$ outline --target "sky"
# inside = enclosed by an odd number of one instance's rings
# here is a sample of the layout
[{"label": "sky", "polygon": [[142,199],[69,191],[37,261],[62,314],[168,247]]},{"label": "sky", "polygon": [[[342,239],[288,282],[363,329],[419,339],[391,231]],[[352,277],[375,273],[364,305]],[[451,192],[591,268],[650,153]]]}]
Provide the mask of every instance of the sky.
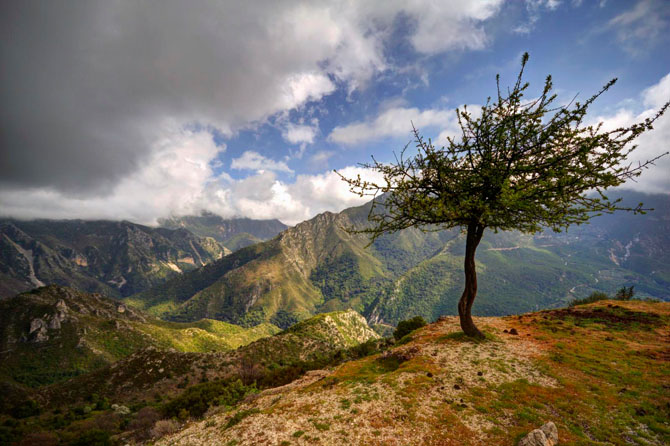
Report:
[{"label": "sky", "polygon": [[[650,115],[670,99],[670,6],[667,0],[508,0],[254,1],[111,1],[64,2],[11,0],[0,2],[0,215],[17,218],[70,218],[128,220],[152,225],[161,217],[196,214],[207,210],[226,217],[275,218],[292,225],[325,211],[339,211],[366,201],[351,193],[333,169],[347,176],[375,176],[360,166],[372,157],[386,163],[412,139],[411,123],[440,146],[457,130],[454,110],[464,104],[481,105],[495,92],[495,76],[500,73],[502,85],[513,85],[523,52],[531,54],[524,76],[536,94],[550,73],[560,102],[589,97],[614,77],[619,80],[590,110],[589,123],[604,122],[605,128],[634,123]],[[640,139],[633,161],[652,158],[670,149],[670,112]],[[670,193],[670,158],[666,156],[629,187],[642,191]]]}]

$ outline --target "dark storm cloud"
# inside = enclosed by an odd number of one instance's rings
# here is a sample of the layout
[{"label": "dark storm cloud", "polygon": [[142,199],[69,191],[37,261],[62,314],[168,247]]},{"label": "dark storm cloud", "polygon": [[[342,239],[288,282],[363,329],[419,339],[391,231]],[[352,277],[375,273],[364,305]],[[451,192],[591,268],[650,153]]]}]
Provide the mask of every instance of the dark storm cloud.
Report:
[{"label": "dark storm cloud", "polygon": [[429,54],[454,48],[466,49],[481,48],[486,39],[479,23],[496,13],[502,0],[488,0],[470,4],[454,0],[437,3],[425,0],[369,2],[237,1],[60,1],[7,0],[0,3],[0,103],[0,186],[6,191],[39,188],[75,195],[103,195],[134,171],[145,168],[161,139],[170,131],[195,123],[215,127],[224,134],[331,93],[338,81],[349,91],[369,81],[375,74],[389,68],[383,52],[384,40],[395,17],[402,13],[418,22],[413,34],[408,36],[417,51]]},{"label": "dark storm cloud", "polygon": [[[317,84],[328,79],[316,77],[307,91],[300,90],[300,81],[324,55],[323,48],[310,48],[307,55],[296,55],[291,45],[283,49],[281,34],[273,41],[268,34],[276,31],[268,19],[276,2],[269,2],[262,10],[264,17],[254,17],[244,10],[244,2],[233,2],[225,7],[218,3],[159,2],[151,7],[148,2],[93,2],[3,1],[0,17],[1,111],[1,153],[0,180],[3,187],[49,186],[70,192],[86,193],[108,187],[135,168],[151,152],[151,144],[160,137],[163,126],[196,122],[217,126],[225,133],[235,127],[327,92],[333,86]],[[286,81],[297,75],[297,91],[285,90]]]}]

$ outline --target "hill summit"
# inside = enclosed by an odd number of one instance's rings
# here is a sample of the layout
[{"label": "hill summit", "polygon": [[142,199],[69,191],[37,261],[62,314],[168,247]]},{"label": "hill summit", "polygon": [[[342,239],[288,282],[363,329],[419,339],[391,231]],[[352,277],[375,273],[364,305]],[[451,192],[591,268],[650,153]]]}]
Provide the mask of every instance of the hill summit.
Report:
[{"label": "hill summit", "polygon": [[188,423],[184,429],[159,441],[157,445],[344,445],[515,445],[528,433],[550,421],[557,427],[559,444],[666,445],[670,440],[670,381],[668,375],[670,320],[670,303],[602,301],[594,304],[509,317],[478,317],[477,324],[487,332],[486,340],[477,342],[462,336],[456,317],[447,317],[414,332],[384,352],[327,369],[313,372],[283,387],[267,390],[235,407],[211,410],[201,421]]}]

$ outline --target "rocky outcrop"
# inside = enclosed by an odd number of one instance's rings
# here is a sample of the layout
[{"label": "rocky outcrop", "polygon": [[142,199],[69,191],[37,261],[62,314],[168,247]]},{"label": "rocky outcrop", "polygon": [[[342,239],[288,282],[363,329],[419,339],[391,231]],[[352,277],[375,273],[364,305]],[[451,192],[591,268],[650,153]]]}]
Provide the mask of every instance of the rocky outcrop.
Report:
[{"label": "rocky outcrop", "polygon": [[28,339],[33,342],[40,343],[38,342],[43,342],[49,339],[48,333],[48,325],[44,320],[40,318],[36,318],[31,321],[28,335]]},{"label": "rocky outcrop", "polygon": [[558,431],[556,426],[553,422],[549,421],[539,428],[532,431],[523,438],[518,444],[518,446],[554,446],[558,444]]}]

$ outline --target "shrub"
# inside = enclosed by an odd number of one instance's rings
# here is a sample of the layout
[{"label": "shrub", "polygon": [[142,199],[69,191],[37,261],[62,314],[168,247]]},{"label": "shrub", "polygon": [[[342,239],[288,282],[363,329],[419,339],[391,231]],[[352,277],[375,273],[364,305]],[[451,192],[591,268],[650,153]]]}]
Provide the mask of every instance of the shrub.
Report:
[{"label": "shrub", "polygon": [[164,419],[156,422],[150,432],[152,438],[157,439],[171,434],[175,432],[179,429],[179,423],[172,419]]},{"label": "shrub", "polygon": [[134,418],[127,427],[134,431],[134,436],[136,439],[143,440],[150,438],[150,432],[155,423],[161,418],[160,413],[155,408],[147,406],[139,410]]},{"label": "shrub", "polygon": [[260,412],[260,410],[256,408],[251,408],[253,409],[239,411],[232,416],[224,428],[225,429],[231,428],[239,423],[244,419],[249,416]]},{"label": "shrub", "polygon": [[[606,293],[597,291],[591,293],[588,297],[581,299],[576,299],[570,302],[568,305],[570,307],[592,303],[599,301],[611,299]],[[635,295],[634,286],[628,287],[624,286],[618,290],[614,298],[614,299],[619,300],[628,301]]]},{"label": "shrub", "polygon": [[177,417],[183,414],[183,410],[192,417],[199,417],[203,416],[210,406],[223,405],[231,406],[237,403],[249,393],[255,390],[255,386],[250,386],[244,385],[240,379],[233,381],[219,380],[195,385],[191,387],[170,402],[163,406],[163,412],[166,417]]},{"label": "shrub", "polygon": [[55,433],[48,432],[39,432],[35,433],[31,433],[25,436],[18,444],[18,446],[56,446],[59,444],[59,440]]},{"label": "shrub", "polygon": [[411,332],[428,324],[426,322],[421,316],[417,316],[407,320],[400,321],[398,324],[396,329],[393,334],[394,338],[398,340],[402,338]]},{"label": "shrub", "polygon": [[631,299],[635,293],[634,289],[634,285],[629,287],[623,286],[622,288],[617,291],[615,298],[618,300],[624,300],[626,301]]},{"label": "shrub", "polygon": [[13,407],[11,411],[11,415],[15,418],[25,418],[37,415],[40,413],[40,408],[38,404],[33,400],[26,400]]},{"label": "shrub", "polygon": [[588,297],[581,299],[575,299],[569,303],[569,307],[573,307],[578,305],[582,305],[609,299],[609,297],[606,293],[602,292],[592,292]]}]

